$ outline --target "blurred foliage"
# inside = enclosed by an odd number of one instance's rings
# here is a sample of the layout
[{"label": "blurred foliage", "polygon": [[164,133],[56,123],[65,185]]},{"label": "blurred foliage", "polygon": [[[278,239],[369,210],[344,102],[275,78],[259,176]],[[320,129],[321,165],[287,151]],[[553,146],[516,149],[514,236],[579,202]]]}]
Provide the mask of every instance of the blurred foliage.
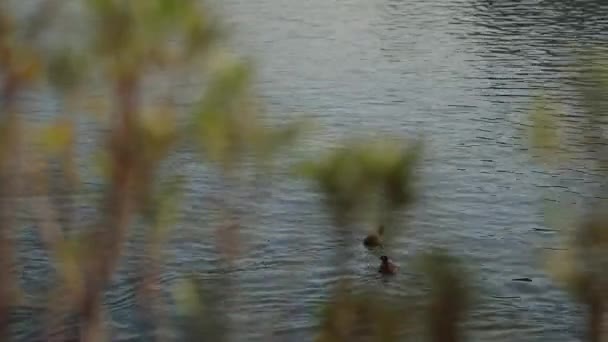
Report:
[{"label": "blurred foliage", "polygon": [[47,78],[50,85],[51,85],[62,93],[68,93],[78,87],[86,70],[88,61],[85,57],[77,55],[74,51],[67,49],[50,57],[47,66]]},{"label": "blurred foliage", "polygon": [[[142,307],[154,325],[163,325],[160,277],[167,257],[164,247],[178,223],[181,196],[185,181],[179,167],[169,163],[183,145],[195,144],[201,156],[200,162],[216,166],[227,183],[236,182],[248,171],[268,179],[281,152],[295,145],[310,126],[307,120],[293,120],[277,127],[264,119],[262,105],[257,101],[250,62],[235,58],[222,43],[227,31],[201,0],[84,0],[72,2],[80,6],[87,30],[75,30],[80,42],[54,41],[50,49],[40,37],[53,31],[65,2],[45,0],[31,17],[18,21],[7,1],[0,2],[0,195],[6,198],[23,195],[26,190],[38,192],[36,198],[27,199],[36,216],[39,233],[54,267],[56,283],[49,285],[47,310],[51,318],[43,339],[50,339],[64,316],[78,316],[82,341],[99,341],[109,335],[104,324],[105,308],[103,298],[122,259],[127,237],[136,225],[144,236],[143,256],[136,269],[144,294]],[[340,146],[298,165],[297,174],[312,181],[323,196],[337,228],[351,228],[351,224],[371,218],[376,225],[400,221],[400,213],[415,201],[416,167],[421,159],[422,143],[386,137],[377,139],[346,139]],[[410,302],[376,291],[357,291],[342,279],[323,310],[317,341],[398,341],[411,338],[409,330],[421,316]],[[571,248],[557,257],[555,275],[590,309],[589,328],[591,340],[597,341],[606,304],[606,217],[597,208],[569,242]],[[461,262],[441,249],[422,254],[419,272],[428,279],[427,312],[423,319],[431,341],[462,341],[462,327],[473,298],[468,271]],[[193,275],[179,283],[172,295],[185,340],[228,340],[232,329],[227,294],[236,295],[237,288],[227,281],[218,286]],[[95,223],[73,217],[77,230],[66,230],[56,212],[64,198],[76,195],[91,174],[78,158],[81,112],[95,112],[105,119],[96,122],[101,137],[96,150],[87,152],[85,159],[98,164],[102,185]],[[18,268],[12,236],[19,230],[16,201],[4,200],[0,202],[0,266],[5,272],[0,279],[0,341],[11,340],[10,318],[19,303],[15,303]],[[590,146],[604,140],[605,97],[608,86],[605,63],[593,61],[584,76],[591,80],[579,89],[586,111],[584,125],[594,132]],[[170,90],[149,100],[146,86],[157,76],[196,77],[201,86],[200,97],[186,110],[179,106]],[[554,154],[563,139],[549,101],[538,102],[533,117],[532,143]],[[57,117],[43,126],[30,122],[19,94],[42,91],[50,88],[58,101]],[[232,231],[241,229],[240,223],[220,224],[216,234],[233,238]],[[232,222],[240,222],[234,203],[225,199],[222,210],[230,212]],[[241,195],[234,186],[221,194],[227,198]],[[87,92],[102,91],[101,100],[90,100]],[[58,178],[51,173],[57,163],[62,175]],[[64,190],[60,197],[53,193],[58,186]],[[227,249],[220,240],[218,250]]]},{"label": "blurred foliage", "polygon": [[193,341],[211,340],[216,341],[227,341],[229,328],[227,321],[226,312],[222,310],[222,304],[221,302],[224,297],[219,293],[217,288],[209,286],[205,286],[203,282],[193,275],[182,280],[174,289],[174,295],[176,299],[179,313],[184,334],[184,340]]},{"label": "blurred foliage", "polygon": [[361,293],[356,293],[349,282],[340,282],[336,288],[331,298],[324,309],[319,333],[315,341],[319,342],[338,341],[369,341],[386,342],[402,340],[406,328],[408,324],[408,314],[406,310],[408,306],[406,302],[399,302],[373,293],[369,291]]},{"label": "blurred foliage", "polygon": [[434,249],[422,255],[419,265],[421,272],[426,273],[430,283],[431,292],[429,296],[430,303],[428,314],[429,333],[433,341],[459,341],[464,340],[459,325],[465,320],[471,301],[471,296],[470,275],[460,261],[452,256],[447,251],[440,249]]},{"label": "blurred foliage", "polygon": [[316,161],[303,162],[298,166],[297,173],[314,181],[325,197],[327,205],[338,222],[345,222],[362,217],[351,217],[356,213],[376,211],[376,216],[383,220],[391,210],[404,207],[412,202],[414,198],[414,169],[419,157],[421,145],[416,143],[410,146],[397,139],[381,139],[370,141],[348,141],[341,146],[321,157]]},{"label": "blurred foliage", "polygon": [[548,162],[552,162],[551,157],[555,157],[555,152],[559,149],[560,139],[559,129],[552,115],[556,111],[551,108],[548,99],[540,97],[535,103],[531,114],[532,128],[530,133],[531,139],[531,146],[540,151],[540,156],[545,158]]},{"label": "blurred foliage", "polygon": [[587,332],[589,341],[602,341],[602,337],[606,334],[602,327],[608,304],[608,277],[606,273],[608,266],[608,218],[605,213],[605,208],[601,209],[595,208],[583,218],[581,223],[563,234],[563,247],[550,252],[547,259],[547,268],[554,279],[563,285],[576,299],[587,307]]},{"label": "blurred foliage", "polygon": [[[74,312],[80,316],[81,338],[87,341],[103,339],[103,295],[116,269],[131,222],[138,216],[143,218],[145,238],[142,262],[139,270],[144,299],[143,303],[153,321],[160,325],[158,284],[166,256],[162,252],[178,217],[179,197],[184,181],[182,176],[171,177],[161,170],[165,161],[183,143],[195,142],[203,153],[203,160],[220,165],[222,173],[229,178],[253,157],[259,174],[269,171],[278,152],[292,144],[306,126],[306,122],[294,122],[275,129],[263,121],[252,90],[249,64],[230,57],[222,44],[216,44],[224,34],[220,24],[201,1],[150,0],[146,1],[84,0],[75,4],[90,29],[80,31],[77,40],[67,41],[55,40],[48,46],[38,36],[52,32],[57,21],[49,19],[53,14],[65,20],[64,2],[45,0],[27,20],[16,20],[8,3],[0,2],[0,70],[2,114],[0,123],[2,128],[0,158],[3,172],[14,166],[17,155],[32,162],[26,174],[0,175],[2,190],[20,176],[38,194],[48,193],[48,198],[38,200],[32,205],[38,219],[41,238],[56,267],[58,283],[49,292],[49,311],[52,315],[50,331],[62,320],[57,318]],[[76,113],[92,110],[101,119],[96,122],[104,133],[99,149],[89,152],[97,166],[104,187],[99,205],[100,222],[77,222],[76,231],[67,234],[55,211],[67,197],[56,197],[52,192],[57,179],[50,173],[58,161],[68,197],[78,195],[81,170],[77,156],[80,117]],[[179,124],[188,113],[177,107],[171,93],[150,102],[145,96],[145,85],[153,74],[182,76],[198,72],[203,92],[185,127]],[[38,91],[33,85],[44,79],[59,101],[58,117],[46,125],[34,124],[18,113],[21,105],[15,99],[23,91]],[[9,219],[15,208],[5,206],[0,224],[1,260],[6,270],[14,256],[13,241],[8,237],[15,228]],[[4,276],[0,284],[0,341],[9,339],[8,319],[11,309],[13,278]],[[202,328],[207,335],[214,324],[200,326],[201,321],[211,322],[208,309],[214,305],[204,290],[197,295],[205,304],[204,316],[196,316],[188,328]],[[87,99],[87,92],[99,90],[110,92],[101,101]],[[26,151],[19,148],[30,144],[36,148]],[[25,130],[21,136],[15,128],[22,126]],[[11,196],[17,194],[6,190],[4,195]],[[213,334],[220,336],[225,326]],[[81,176],[88,178],[92,174],[85,172]]]},{"label": "blurred foliage", "polygon": [[[398,296],[383,293],[372,287],[361,289],[356,288],[353,283],[346,280],[340,281],[335,287],[327,304],[323,309],[319,330],[316,341],[375,341],[382,342],[426,339],[432,341],[463,341],[464,337],[461,325],[465,320],[472,303],[471,286],[471,275],[458,259],[441,249],[432,249],[416,257],[413,270],[425,280],[425,284],[428,289],[427,293],[405,296]],[[419,329],[423,324],[425,329]]]},{"label": "blurred foliage", "polygon": [[138,74],[153,66],[167,66],[188,62],[193,58],[205,53],[212,43],[218,37],[219,26],[207,12],[200,7],[200,1],[187,0],[179,1],[164,0],[138,1],[91,0],[86,2],[94,15],[95,37],[91,40],[94,44],[96,55],[101,57],[107,63],[110,73],[119,77],[130,74]]},{"label": "blurred foliage", "polygon": [[[532,147],[540,149],[542,158],[551,160],[557,168],[565,164],[575,164],[582,158],[556,158],[557,154],[571,156],[564,153],[566,146],[582,146],[586,149],[579,152],[590,155],[583,160],[591,160],[596,164],[592,168],[601,175],[600,181],[603,185],[594,196],[600,199],[598,203],[591,203],[588,212],[577,213],[566,207],[559,211],[545,213],[547,220],[562,233],[563,247],[549,253],[547,260],[547,268],[552,276],[559,282],[577,299],[587,307],[587,338],[591,341],[601,341],[607,334],[603,328],[605,317],[608,311],[608,279],[605,271],[608,267],[608,218],[606,214],[605,191],[608,156],[606,148],[608,141],[606,133],[608,112],[608,69],[604,52],[592,50],[582,55],[575,66],[578,71],[577,81],[578,107],[570,109],[576,112],[566,115],[563,111],[558,111],[548,103],[558,103],[559,99],[541,99],[531,113],[532,129]],[[576,118],[577,133],[567,135],[560,127],[562,120],[571,120],[572,116]],[[576,216],[580,218],[578,223],[570,218]]]},{"label": "blurred foliage", "polygon": [[221,166],[223,172],[230,172],[238,165],[242,165],[248,156],[253,156],[260,165],[265,165],[280,149],[291,145],[304,129],[308,127],[306,121],[292,123],[280,128],[271,128],[262,121],[259,113],[259,109],[253,98],[253,93],[251,87],[251,70],[248,64],[236,61],[224,63],[213,70],[210,83],[195,112],[193,126],[194,136],[197,137],[205,157]]},{"label": "blurred foliage", "polygon": [[[560,106],[560,99],[545,95],[538,97],[530,113],[530,120],[532,124],[531,136],[531,147],[540,151],[540,156],[545,160],[550,160],[558,164],[571,163],[576,159],[567,154],[566,146],[581,146],[585,148],[584,152],[589,153],[600,171],[605,172],[607,169],[608,155],[606,149],[602,147],[608,142],[606,132],[606,118],[608,114],[608,66],[605,61],[605,54],[600,51],[591,50],[581,54],[578,61],[571,67],[578,71],[576,76],[575,91],[579,101],[575,107]],[[572,132],[566,132],[562,127],[564,123],[575,121],[576,130]],[[568,158],[558,158],[559,154]]]}]

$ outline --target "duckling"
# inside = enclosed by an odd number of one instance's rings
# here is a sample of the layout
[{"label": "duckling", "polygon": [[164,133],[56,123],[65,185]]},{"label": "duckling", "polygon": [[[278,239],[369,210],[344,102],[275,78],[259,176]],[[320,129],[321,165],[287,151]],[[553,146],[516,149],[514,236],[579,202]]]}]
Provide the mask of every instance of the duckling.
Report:
[{"label": "duckling", "polygon": [[384,225],[380,225],[377,233],[373,233],[367,236],[363,241],[364,246],[365,246],[369,248],[376,247],[382,245],[382,236],[384,233]]},{"label": "duckling", "polygon": [[381,263],[380,267],[379,268],[379,273],[390,275],[395,274],[397,270],[397,267],[392,261],[391,262],[387,256],[384,255],[380,257]]}]

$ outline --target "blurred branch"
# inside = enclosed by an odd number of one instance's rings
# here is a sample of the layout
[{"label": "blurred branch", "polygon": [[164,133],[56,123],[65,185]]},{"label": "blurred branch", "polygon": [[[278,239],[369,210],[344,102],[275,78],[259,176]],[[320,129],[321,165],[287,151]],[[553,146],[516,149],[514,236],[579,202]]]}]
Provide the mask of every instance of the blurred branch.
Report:
[{"label": "blurred branch", "polygon": [[[20,87],[19,81],[8,65],[0,63],[0,70],[4,75],[4,80],[0,97],[2,104],[0,108],[0,269],[4,271],[0,280],[0,340],[9,341],[9,321],[10,311],[13,304],[16,286],[14,267],[14,243],[12,238],[15,212],[14,197],[16,190],[16,178],[18,173],[16,169],[19,138],[16,108],[16,96]],[[4,48],[0,44],[0,49]]]},{"label": "blurred branch", "polygon": [[83,325],[83,337],[85,341],[96,341],[101,330],[101,318],[102,294],[111,278],[118,261],[133,211],[135,207],[134,197],[131,191],[136,158],[132,138],[136,133],[134,129],[134,117],[137,113],[139,84],[135,75],[131,75],[117,81],[115,92],[118,103],[118,111],[114,119],[112,130],[109,137],[109,150],[112,158],[110,179],[105,199],[105,210],[104,215],[96,234],[97,247],[92,264],[86,271],[85,284],[85,293],[82,311]]},{"label": "blurred branch", "polygon": [[178,313],[180,317],[180,323],[183,333],[183,340],[192,341],[197,341],[208,340],[221,342],[229,340],[228,319],[222,303],[226,298],[223,290],[221,284],[205,284],[200,280],[195,277],[191,276],[180,281],[174,289],[173,295],[176,301]]},{"label": "blurred branch", "polygon": [[[602,326],[606,315],[608,280],[606,273],[608,266],[608,218],[605,214],[606,210],[605,201],[601,200],[598,204],[594,204],[580,223],[575,223],[568,229],[566,237],[566,248],[552,252],[547,266],[556,280],[568,289],[575,298],[587,307],[587,339],[594,342],[602,340]],[[608,65],[605,61],[605,53],[591,50],[582,55],[578,63],[579,70],[577,86],[580,107],[583,111],[583,115],[576,125],[582,132],[573,137],[586,149],[582,151],[590,156],[584,160],[592,160],[596,165],[597,170],[602,176],[600,180],[605,187],[607,179],[608,152],[605,148],[607,141],[605,133],[608,114]],[[545,108],[538,108],[533,114],[533,137],[539,144],[548,143],[554,152],[561,147],[557,138],[558,128],[561,118],[545,104]],[[600,188],[601,193],[606,188]],[[597,197],[604,197],[602,193]]]},{"label": "blurred branch", "polygon": [[338,284],[327,303],[322,314],[322,322],[315,341],[320,342],[348,341],[395,342],[403,340],[408,325],[407,304],[400,299],[380,297],[376,294],[369,292],[357,293],[350,283],[342,281]]},{"label": "blurred branch", "polygon": [[470,290],[468,282],[469,275],[463,268],[458,260],[450,256],[446,251],[438,249],[434,249],[422,255],[421,262],[421,269],[427,276],[431,284],[430,305],[428,315],[429,331],[433,342],[450,342],[463,341],[460,325],[464,319],[466,312],[469,307],[470,295]]},{"label": "blurred branch", "polygon": [[[39,230],[42,241],[48,251],[56,253],[58,251],[58,247],[63,240],[62,230],[57,217],[52,209],[52,207],[48,197],[43,195],[44,196],[38,196],[30,200],[30,204],[32,208],[32,212],[36,215],[39,223]],[[44,191],[45,187],[40,186],[39,191]]]}]

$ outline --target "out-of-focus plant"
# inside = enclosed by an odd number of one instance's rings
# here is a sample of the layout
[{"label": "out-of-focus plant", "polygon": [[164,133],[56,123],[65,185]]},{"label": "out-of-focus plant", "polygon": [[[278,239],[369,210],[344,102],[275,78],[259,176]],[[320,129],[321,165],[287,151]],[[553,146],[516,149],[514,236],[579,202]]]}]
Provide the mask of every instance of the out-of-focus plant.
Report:
[{"label": "out-of-focus plant", "polygon": [[261,119],[259,111],[259,105],[255,100],[255,95],[251,87],[251,69],[249,64],[232,60],[228,60],[218,67],[212,75],[212,81],[196,111],[194,124],[192,126],[195,130],[194,134],[198,139],[205,157],[219,165],[224,173],[233,172],[235,167],[252,157],[259,161],[266,161],[281,149],[289,146],[305,126],[303,122],[296,122],[281,128],[268,127]]},{"label": "out-of-focus plant", "polygon": [[[584,213],[580,221],[562,231],[565,247],[550,253],[547,266],[553,276],[560,282],[582,303],[587,307],[587,337],[589,341],[601,341],[607,333],[602,328],[608,308],[608,282],[606,277],[608,266],[608,218],[604,214],[606,210],[605,200],[592,204],[588,213]],[[568,135],[560,129],[561,117],[555,110],[550,110],[550,106],[537,106],[532,112],[532,146],[540,150],[543,158],[553,158],[552,162],[576,164],[575,160],[568,158],[556,159],[555,155],[562,152],[564,144],[581,145],[586,149],[580,152],[590,154],[595,164],[595,168],[602,176],[601,182],[604,186],[599,191],[603,192],[608,179],[607,168],[608,157],[605,147],[608,142],[606,134],[608,111],[608,68],[601,54],[592,52],[581,58],[578,70],[582,70],[579,74],[578,90],[580,107],[583,111],[578,118],[577,133]],[[550,103],[546,98],[539,103]],[[580,215],[569,210],[571,215]],[[603,194],[597,194],[600,199]]]},{"label": "out-of-focus plant", "polygon": [[226,56],[221,62],[211,70],[209,85],[195,110],[192,128],[192,135],[197,139],[203,155],[207,160],[216,164],[223,175],[229,178],[243,176],[241,171],[247,167],[247,161],[256,167],[269,168],[271,162],[278,152],[292,145],[309,125],[308,121],[295,121],[287,124],[282,127],[270,127],[263,119],[260,112],[261,108],[257,100],[252,85],[251,67],[248,63]]},{"label": "out-of-focus plant", "polygon": [[[273,128],[263,117],[253,89],[250,64],[229,57],[218,42],[224,33],[215,17],[197,0],[174,1],[170,0],[85,0],[78,2],[90,27],[79,35],[81,42],[44,48],[34,36],[52,29],[51,20],[42,20],[45,12],[62,2],[46,0],[26,30],[19,30],[8,9],[0,1],[0,104],[0,265],[6,271],[0,279],[0,341],[9,340],[9,318],[15,291],[13,234],[15,205],[5,199],[19,194],[19,177],[26,179],[29,190],[38,195],[28,202],[36,216],[41,238],[55,269],[57,282],[49,290],[46,338],[51,339],[68,316],[75,315],[79,318],[81,341],[101,341],[105,338],[103,297],[118,267],[128,233],[135,221],[143,222],[144,241],[143,262],[138,266],[143,306],[157,327],[162,324],[159,287],[164,244],[174,223],[182,180],[160,172],[164,163],[181,144],[195,142],[204,161],[216,166],[227,190],[221,193],[221,206],[232,223],[219,230],[237,232],[241,221],[235,197],[252,178],[268,176],[276,156],[301,134],[306,122],[293,122]],[[346,234],[353,222],[369,220],[391,226],[396,223],[397,214],[414,200],[415,167],[420,153],[420,144],[409,145],[398,139],[352,141],[314,161],[303,164],[299,170],[317,184],[339,231]],[[328,305],[319,336],[319,341],[361,339],[392,341],[400,340],[404,321],[403,306],[371,295],[354,295],[344,287]],[[90,89],[106,91],[106,119],[98,128],[107,128],[100,149],[89,153],[98,156],[103,185],[97,222],[80,222],[70,208],[60,220],[61,201],[77,194],[87,174],[81,174],[77,156],[81,105]],[[230,329],[221,309],[226,309],[225,294],[216,296],[197,281],[184,281],[175,294],[189,340],[226,340]],[[456,325],[466,307],[466,291],[445,256],[429,260],[433,299],[431,311],[431,329],[442,328],[446,333],[433,336],[436,341],[455,341],[458,337]],[[170,92],[152,100],[146,99],[148,82],[157,74],[182,76],[184,72],[200,76],[202,94],[189,113],[181,113]],[[42,79],[59,101],[58,117],[46,126],[33,129],[19,114],[18,95],[34,86]],[[61,189],[61,196],[51,196],[57,188]],[[22,163],[30,167],[20,174]],[[21,150],[26,146],[33,148],[26,153]],[[192,115],[182,121],[181,114]],[[59,168],[60,178],[52,174]],[[234,290],[224,285],[223,292]]]},{"label": "out-of-focus plant", "polygon": [[351,284],[347,282],[341,282],[324,308],[318,334],[315,341],[319,342],[348,341],[366,341],[381,342],[402,341],[407,331],[408,319],[413,314],[407,311],[408,306],[406,300],[397,300],[376,294],[370,291],[359,293],[355,292]]},{"label": "out-of-focus plant", "polygon": [[337,223],[343,223],[362,218],[355,215],[362,209],[373,210],[378,218],[385,218],[389,211],[410,204],[414,197],[414,168],[419,155],[420,144],[409,146],[403,142],[395,139],[368,141],[347,141],[343,146],[331,151],[317,161],[305,162],[298,168],[301,174],[314,180],[324,196],[328,207]]},{"label": "out-of-focus plant", "polygon": [[[261,177],[268,179],[273,166],[273,159],[279,152],[292,145],[308,126],[308,121],[295,121],[280,127],[271,127],[264,121],[260,112],[261,108],[256,100],[251,80],[251,68],[248,63],[226,56],[211,69],[209,75],[209,84],[195,109],[190,131],[203,157],[213,165],[217,166],[225,189],[217,199],[226,215],[226,223],[219,231],[221,240],[232,240],[231,244],[224,241],[223,245],[232,247],[222,249],[231,252],[226,255],[232,260],[238,250],[238,233],[245,214],[255,214],[255,210],[237,215],[237,208],[248,207],[237,202],[236,198],[247,198],[252,203],[258,203],[265,197],[249,188]],[[253,215],[247,215],[248,222],[254,221]],[[253,198],[245,195],[250,194]]]},{"label": "out-of-focus plant", "polygon": [[[150,212],[150,200],[153,196],[152,189],[158,167],[175,145],[178,134],[174,109],[169,106],[158,106],[148,109],[142,100],[143,85],[147,74],[169,69],[197,58],[204,58],[216,36],[216,26],[195,1],[132,1],[92,0],[85,3],[92,16],[93,28],[93,63],[102,67],[99,71],[111,86],[116,106],[110,120],[110,130],[107,140],[107,182],[102,219],[92,236],[97,242],[83,269],[85,273],[84,294],[80,309],[84,338],[91,341],[99,339],[102,329],[102,295],[116,268],[133,215],[143,210],[144,215]],[[52,78],[61,90],[71,83],[65,79],[73,78],[69,68],[61,68],[61,59],[52,65],[63,72]]]},{"label": "out-of-focus plant", "polygon": [[[448,254],[445,250],[434,249],[418,255],[412,269],[422,276],[429,291],[421,295],[400,296],[379,292],[373,289],[356,289],[352,283],[344,280],[338,283],[330,298],[323,309],[316,341],[370,341],[379,342],[417,340],[425,336],[431,341],[442,342],[465,341],[462,324],[465,320],[472,301],[469,272],[458,259]],[[418,326],[424,326],[424,330]]]},{"label": "out-of-focus plant", "polygon": [[181,322],[181,330],[184,334],[183,339],[190,341],[199,341],[209,339],[215,341],[228,341],[229,333],[229,327],[227,321],[226,312],[222,310],[223,306],[221,302],[224,296],[217,294],[217,287],[208,286],[195,276],[190,276],[178,283],[174,290],[174,295],[176,299],[178,312]]},{"label": "out-of-focus plant", "polygon": [[4,271],[0,281],[0,340],[8,340],[10,333],[8,324],[11,308],[15,303],[15,299],[17,292],[17,282],[15,281],[14,248],[13,236],[14,232],[14,216],[17,208],[13,199],[21,191],[19,175],[22,169],[21,156],[22,145],[21,141],[22,129],[18,119],[18,109],[17,97],[20,91],[38,81],[41,74],[41,62],[34,45],[22,37],[4,2],[0,2],[0,149],[0,268]]},{"label": "out-of-focus plant", "polygon": [[[297,173],[314,181],[324,197],[325,205],[333,219],[338,234],[347,241],[353,232],[351,226],[353,222],[370,222],[376,226],[392,226],[396,212],[410,204],[414,197],[415,168],[421,147],[420,143],[409,145],[398,139],[388,139],[372,140],[351,140],[316,160],[304,162],[298,166]],[[337,259],[348,258],[346,254]]]},{"label": "out-of-focus plant", "polygon": [[429,304],[427,321],[431,340],[437,342],[448,342],[463,341],[461,325],[469,308],[471,300],[471,290],[469,282],[470,275],[460,262],[443,250],[432,250],[423,254],[421,258],[420,269],[428,278],[430,285]]},{"label": "out-of-focus plant", "polygon": [[[128,231],[135,216],[143,216],[146,227],[145,257],[140,269],[143,293],[152,295],[142,302],[151,306],[158,294],[162,246],[168,235],[176,192],[172,182],[158,182],[158,172],[162,163],[181,142],[194,140],[200,144],[205,162],[220,163],[222,173],[230,180],[235,170],[241,170],[251,156],[260,169],[269,170],[274,155],[297,137],[300,125],[292,124],[276,129],[263,122],[250,90],[249,65],[225,58],[224,47],[216,43],[223,33],[215,17],[198,1],[151,0],[147,1],[85,0],[78,3],[82,16],[91,25],[77,37],[80,41],[58,42],[50,48],[37,45],[36,34],[53,30],[44,14],[55,13],[61,2],[45,0],[35,12],[30,25],[23,30],[10,14],[10,7],[0,2],[0,73],[2,84],[0,139],[0,189],[4,199],[16,195],[14,166],[18,164],[22,118],[17,115],[16,95],[44,77],[60,103],[58,117],[51,125],[28,130],[24,137],[37,137],[27,143],[35,149],[26,156],[30,165],[28,187],[41,196],[31,202],[39,224],[41,238],[55,264],[60,282],[51,292],[50,311],[52,319],[49,334],[65,315],[76,312],[81,320],[81,338],[86,341],[97,341],[103,337],[103,295],[117,267]],[[106,115],[108,127],[101,150],[92,154],[97,155],[104,186],[99,220],[96,224],[77,222],[74,231],[66,227],[73,219],[72,209],[60,219],[56,212],[79,190],[81,178],[76,157],[79,117],[75,115],[87,94],[91,82],[95,90],[111,90],[104,102],[113,104],[111,115]],[[183,76],[184,72],[200,74],[201,85],[205,90],[189,127],[180,126],[179,110],[173,103],[172,94],[165,94],[160,104],[156,100],[146,101],[145,86],[154,74]],[[8,320],[14,295],[12,223],[14,208],[10,202],[3,201],[0,205],[0,261],[7,274],[0,279],[0,339],[8,340]],[[54,199],[49,194],[59,187],[63,195]],[[50,176],[57,164],[60,170],[60,178]]]},{"label": "out-of-focus plant", "polygon": [[602,341],[606,332],[602,330],[606,315],[608,302],[608,277],[606,273],[608,266],[608,220],[604,208],[590,213],[576,229],[575,235],[571,233],[565,236],[564,242],[564,248],[555,251],[548,257],[548,268],[555,279],[562,283],[573,296],[587,307],[587,332],[589,341]]}]

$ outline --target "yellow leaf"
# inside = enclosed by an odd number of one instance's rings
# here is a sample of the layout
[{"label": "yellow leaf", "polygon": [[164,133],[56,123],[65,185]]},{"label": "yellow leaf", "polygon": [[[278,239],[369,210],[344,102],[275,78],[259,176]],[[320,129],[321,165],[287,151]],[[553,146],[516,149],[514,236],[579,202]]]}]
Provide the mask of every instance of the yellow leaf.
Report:
[{"label": "yellow leaf", "polygon": [[58,153],[62,152],[72,143],[74,136],[74,128],[72,122],[68,120],[63,120],[43,129],[40,135],[40,139],[43,146],[46,151],[50,153]]},{"label": "yellow leaf", "polygon": [[176,130],[175,114],[170,107],[165,106],[161,108],[157,108],[143,112],[141,118],[141,124],[146,133],[155,141],[163,141],[175,134]]}]

